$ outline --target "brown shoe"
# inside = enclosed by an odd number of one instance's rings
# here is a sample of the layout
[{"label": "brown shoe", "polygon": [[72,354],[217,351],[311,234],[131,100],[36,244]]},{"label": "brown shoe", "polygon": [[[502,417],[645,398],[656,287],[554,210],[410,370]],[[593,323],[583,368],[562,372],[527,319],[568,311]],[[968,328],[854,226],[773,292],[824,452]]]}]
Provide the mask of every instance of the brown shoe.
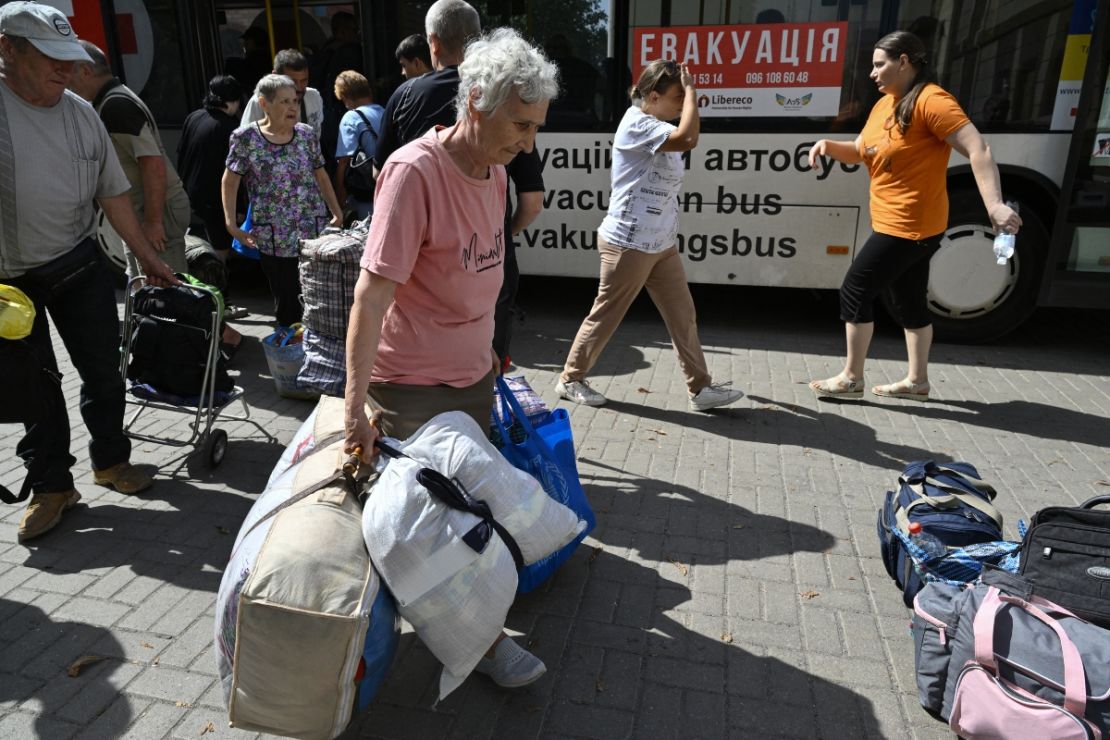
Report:
[{"label": "brown shoe", "polygon": [[153,479],[150,475],[135,467],[128,462],[123,462],[103,470],[93,470],[94,482],[99,485],[111,488],[122,494],[133,494],[149,488],[153,484]]},{"label": "brown shoe", "polygon": [[81,498],[80,494],[74,489],[65,492],[45,493],[37,493],[33,494],[20,524],[17,535],[17,541],[21,543],[41,535],[50,530],[60,522],[63,512],[73,507]]}]

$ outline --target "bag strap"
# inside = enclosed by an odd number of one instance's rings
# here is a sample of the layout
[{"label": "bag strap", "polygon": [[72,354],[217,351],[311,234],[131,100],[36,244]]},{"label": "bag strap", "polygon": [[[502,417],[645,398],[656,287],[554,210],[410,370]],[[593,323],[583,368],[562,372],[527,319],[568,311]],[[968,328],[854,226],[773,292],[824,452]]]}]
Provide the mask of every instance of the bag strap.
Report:
[{"label": "bag strap", "polygon": [[382,441],[378,438],[374,444],[381,452],[392,459],[407,458],[422,465],[416,476],[417,482],[423,486],[440,502],[453,509],[470,513],[490,525],[498,533],[511,554],[518,571],[524,567],[523,556],[518,544],[512,536],[493,516],[488,503],[473,497],[457,478],[450,479],[438,471],[426,466],[422,462]]},{"label": "bag strap", "polygon": [[368,130],[372,136],[376,143],[378,136],[369,120],[359,109],[355,108],[354,111],[364,122]]},{"label": "bag strap", "polygon": [[1060,643],[1064,667],[1064,708],[1081,719],[1086,709],[1086,681],[1082,658],[1077,647],[1064,630],[1061,624],[1032,603],[1013,596],[1003,595],[998,588],[991,586],[973,621],[975,660],[993,674],[997,675],[997,664],[994,652],[994,632],[997,615],[1003,606],[1007,605],[1021,609],[1053,629]]},{"label": "bag strap", "polygon": [[995,506],[974,493],[970,493],[958,488],[936,483],[929,484],[938,489],[947,492],[942,496],[930,496],[926,491],[926,483],[911,483],[900,478],[903,487],[914,493],[918,498],[897,513],[896,517],[903,511],[907,512],[915,506],[927,504],[936,508],[950,508],[959,503],[963,504],[976,509],[988,517],[1001,529],[1003,518]]},{"label": "bag strap", "polygon": [[1110,504],[1110,495],[1102,495],[1093,497],[1081,504],[1079,508],[1086,509],[1090,509],[1102,504]]}]

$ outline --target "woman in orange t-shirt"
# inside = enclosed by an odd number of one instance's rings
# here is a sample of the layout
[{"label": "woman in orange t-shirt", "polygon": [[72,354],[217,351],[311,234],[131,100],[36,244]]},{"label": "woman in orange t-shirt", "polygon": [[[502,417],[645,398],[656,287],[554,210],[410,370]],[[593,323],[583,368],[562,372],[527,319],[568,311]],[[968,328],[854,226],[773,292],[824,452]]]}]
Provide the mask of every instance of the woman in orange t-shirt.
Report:
[{"label": "woman in orange t-shirt", "polygon": [[930,259],[939,247],[949,217],[946,184],[947,163],[952,149],[967,157],[992,224],[998,230],[1016,233],[1022,222],[1016,213],[1002,202],[998,170],[985,141],[953,97],[931,81],[927,53],[921,40],[909,32],[896,31],[880,39],[875,45],[871,75],[884,96],[875,105],[861,134],[852,142],[821,139],[810,150],[809,163],[812,169],[821,155],[849,164],[865,163],[870,174],[870,209],[873,232],[849,268],[840,290],[840,318],[846,322],[847,357],[843,372],[829,379],[811,381],[810,386],[818,396],[852,399],[864,397],[864,363],[873,332],[873,303],[883,290],[890,290],[895,316],[904,328],[909,366],[907,376],[898,382],[872,387],[873,395],[926,401],[929,394],[927,364],[933,333],[926,300]]}]

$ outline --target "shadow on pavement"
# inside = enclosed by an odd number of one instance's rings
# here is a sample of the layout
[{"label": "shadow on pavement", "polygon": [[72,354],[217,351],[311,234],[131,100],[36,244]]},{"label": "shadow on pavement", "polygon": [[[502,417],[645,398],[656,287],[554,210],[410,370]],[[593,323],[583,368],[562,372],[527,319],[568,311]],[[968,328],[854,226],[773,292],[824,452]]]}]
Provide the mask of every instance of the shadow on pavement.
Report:
[{"label": "shadow on pavement", "polygon": [[[754,404],[762,404],[764,408],[733,408],[704,413],[670,409],[610,400],[604,408],[630,415],[674,424],[736,441],[751,441],[827,450],[835,456],[882,468],[900,467],[910,460],[933,459],[936,455],[914,447],[881,441],[872,427],[839,414],[819,411],[750,394],[747,398]],[[732,416],[726,424],[720,419],[724,415]]]},{"label": "shadow on pavement", "polygon": [[[33,737],[46,738],[69,736],[78,725],[87,725],[97,720],[98,735],[102,737],[120,737],[132,721],[132,711],[128,701],[119,691],[134,673],[122,670],[127,664],[115,656],[122,654],[122,648],[108,629],[79,622],[55,621],[36,606],[0,599],[0,619],[4,624],[0,645],[0,671],[14,670],[15,674],[0,673],[0,704],[18,704],[32,699],[26,708],[35,711]],[[67,669],[84,656],[95,656],[101,659],[80,667],[75,676],[67,675]],[[12,714],[7,714],[8,729],[12,729]]]},{"label": "shadow on pavement", "polygon": [[[439,667],[433,656],[414,638],[398,652],[390,677],[367,714],[359,717],[345,738],[403,739],[459,737],[717,738],[731,736],[793,738],[825,736],[833,726],[838,737],[881,737],[871,700],[807,671],[796,626],[746,621],[726,616],[723,593],[715,596],[721,607],[715,610],[700,598],[695,608],[690,584],[665,579],[654,569],[584,545],[542,589],[519,597],[508,617],[508,628],[526,633],[518,639],[545,661],[549,672],[536,683],[519,690],[503,690],[481,675],[473,675],[453,694],[433,709]],[[759,631],[751,640],[747,628]]]},{"label": "shadow on pavement", "polygon": [[236,534],[254,498],[213,490],[199,490],[188,482],[159,479],[152,489],[130,498],[142,500],[145,508],[138,508],[128,500],[120,503],[93,500],[89,506],[83,502],[65,515],[59,525],[43,536],[27,543],[28,554],[23,566],[62,573],[87,571],[125,566],[138,576],[145,576],[180,587],[216,592]]},{"label": "shadow on pavement", "polygon": [[957,422],[963,424],[1021,434],[1035,434],[1038,439],[1051,439],[1106,448],[1110,448],[1110,422],[1103,416],[1022,400],[993,403],[965,400],[932,399],[927,403],[908,405],[900,403],[882,404],[866,402],[870,405],[881,406],[885,410],[909,414],[919,418]]},{"label": "shadow on pavement", "polygon": [[[673,565],[714,564],[770,558],[795,552],[823,552],[836,546],[836,538],[824,530],[778,517],[756,513],[747,508],[710,496],[684,485],[631,474],[602,462],[579,458],[581,478],[599,521],[592,536],[611,548],[627,548],[638,553],[639,559]],[[613,471],[619,475],[597,475],[590,468]]]}]

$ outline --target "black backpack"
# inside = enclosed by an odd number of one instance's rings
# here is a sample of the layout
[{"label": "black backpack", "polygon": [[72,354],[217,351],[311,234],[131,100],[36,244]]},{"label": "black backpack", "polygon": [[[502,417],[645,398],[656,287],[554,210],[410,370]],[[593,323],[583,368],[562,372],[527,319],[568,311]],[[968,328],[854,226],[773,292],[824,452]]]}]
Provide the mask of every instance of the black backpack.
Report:
[{"label": "black backpack", "polygon": [[[183,284],[165,288],[147,285],[139,289],[133,298],[132,332],[127,377],[131,380],[149,385],[158,390],[187,397],[200,395],[211,344],[219,339],[212,337],[212,314],[217,309],[212,294]],[[217,352],[214,390],[218,392],[232,391],[233,382],[227,372],[226,363],[221,354]]]},{"label": "black backpack", "polygon": [[[372,201],[375,184],[373,173],[373,157],[371,151],[376,151],[378,137],[369,120],[359,109],[353,109],[367,126],[359,135],[358,146],[347,167],[344,177],[344,185],[347,191],[357,199],[364,202]],[[372,136],[374,145],[372,150],[363,145],[363,136],[368,133]]]}]

